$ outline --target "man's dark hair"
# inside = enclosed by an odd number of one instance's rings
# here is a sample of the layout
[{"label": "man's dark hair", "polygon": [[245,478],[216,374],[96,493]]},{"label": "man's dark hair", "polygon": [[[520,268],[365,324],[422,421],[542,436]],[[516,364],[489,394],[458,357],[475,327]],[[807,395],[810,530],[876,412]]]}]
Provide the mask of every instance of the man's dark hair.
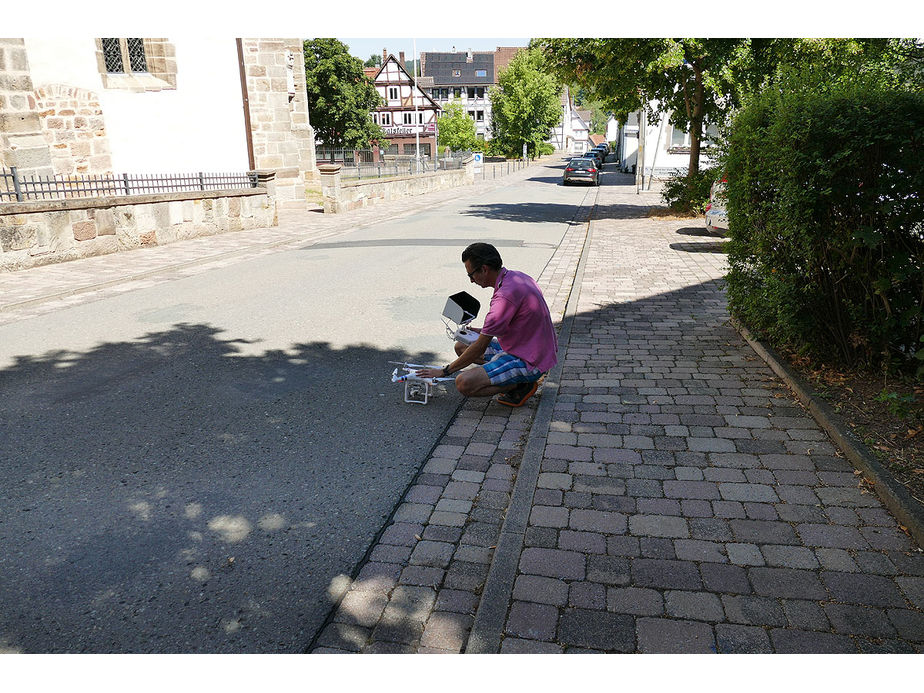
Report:
[{"label": "man's dark hair", "polygon": [[470,261],[473,267],[484,265],[496,270],[500,270],[503,263],[500,255],[497,249],[491,244],[478,242],[470,245],[462,252],[462,262]]}]

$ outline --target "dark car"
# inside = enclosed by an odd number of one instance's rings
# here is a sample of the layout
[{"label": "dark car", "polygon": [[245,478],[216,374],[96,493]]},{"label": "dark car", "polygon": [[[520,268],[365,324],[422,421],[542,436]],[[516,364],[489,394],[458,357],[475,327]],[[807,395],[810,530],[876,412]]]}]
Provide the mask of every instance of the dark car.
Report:
[{"label": "dark car", "polygon": [[586,157],[594,157],[597,163],[598,167],[602,167],[605,158],[603,154],[600,150],[592,149],[587,151],[584,155]]},{"label": "dark car", "polygon": [[569,162],[564,171],[562,183],[566,185],[574,181],[588,182],[594,185],[599,185],[599,167],[594,159],[582,157],[573,159]]}]

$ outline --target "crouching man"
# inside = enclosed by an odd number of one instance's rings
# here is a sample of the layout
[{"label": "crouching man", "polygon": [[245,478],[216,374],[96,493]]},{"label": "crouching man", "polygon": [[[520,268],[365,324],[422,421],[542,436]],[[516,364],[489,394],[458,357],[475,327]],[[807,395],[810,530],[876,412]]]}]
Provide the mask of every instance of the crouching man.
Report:
[{"label": "crouching man", "polygon": [[456,341],[455,350],[458,358],[441,369],[424,369],[417,372],[420,377],[445,377],[472,365],[480,363],[480,367],[467,370],[457,376],[455,382],[460,394],[471,397],[485,397],[499,394],[497,402],[510,407],[521,407],[537,390],[540,378],[557,364],[557,338],[546,301],[536,282],[526,274],[503,267],[501,256],[494,246],[486,243],[473,243],[462,252],[462,261],[470,281],[483,288],[493,288],[494,292],[482,328],[474,330],[481,334],[470,346]]}]

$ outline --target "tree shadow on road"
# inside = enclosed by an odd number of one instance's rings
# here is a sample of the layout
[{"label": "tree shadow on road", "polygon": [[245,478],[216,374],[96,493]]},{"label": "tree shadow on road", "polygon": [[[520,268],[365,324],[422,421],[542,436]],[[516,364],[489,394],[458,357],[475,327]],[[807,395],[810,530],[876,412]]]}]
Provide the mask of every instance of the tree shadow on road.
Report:
[{"label": "tree shadow on road", "polygon": [[438,355],[380,350],[365,344],[336,348],[323,341],[254,353],[259,344],[229,337],[208,324],[178,324],[131,341],[102,343],[84,352],[60,351],[16,357],[13,365],[0,371],[0,473],[4,474],[0,510],[0,575],[0,642],[8,649],[31,652],[301,652],[329,609],[327,587],[332,577],[352,570],[462,400],[452,387],[442,391],[425,408],[404,403],[402,386],[390,383],[391,361],[434,362]]}]

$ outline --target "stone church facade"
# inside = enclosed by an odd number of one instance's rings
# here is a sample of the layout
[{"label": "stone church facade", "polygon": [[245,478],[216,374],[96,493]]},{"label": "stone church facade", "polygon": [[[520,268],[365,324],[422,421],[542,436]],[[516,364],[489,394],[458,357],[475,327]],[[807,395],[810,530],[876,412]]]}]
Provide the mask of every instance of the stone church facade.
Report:
[{"label": "stone church facade", "polygon": [[197,171],[275,170],[277,202],[281,207],[304,207],[306,186],[315,187],[319,178],[307,104],[301,39],[203,38],[33,38],[0,40],[0,166],[17,168],[19,175],[64,176],[127,173],[167,173]]}]

